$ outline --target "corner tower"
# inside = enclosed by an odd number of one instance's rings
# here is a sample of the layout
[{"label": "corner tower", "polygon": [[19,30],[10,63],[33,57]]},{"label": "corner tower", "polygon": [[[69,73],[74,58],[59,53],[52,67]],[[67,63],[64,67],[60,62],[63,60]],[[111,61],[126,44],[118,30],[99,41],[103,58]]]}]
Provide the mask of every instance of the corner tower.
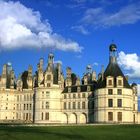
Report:
[{"label": "corner tower", "polygon": [[117,47],[115,44],[111,44],[109,47],[109,63],[105,71],[102,75],[98,80],[97,88],[95,92],[95,101],[94,99],[95,107],[95,112],[94,121],[100,123],[135,123],[136,119],[137,120],[136,116],[134,112],[137,111],[137,106],[135,103],[135,99],[137,99],[137,96],[133,93],[133,89],[132,88],[128,82],[122,71],[119,66],[117,62]]}]

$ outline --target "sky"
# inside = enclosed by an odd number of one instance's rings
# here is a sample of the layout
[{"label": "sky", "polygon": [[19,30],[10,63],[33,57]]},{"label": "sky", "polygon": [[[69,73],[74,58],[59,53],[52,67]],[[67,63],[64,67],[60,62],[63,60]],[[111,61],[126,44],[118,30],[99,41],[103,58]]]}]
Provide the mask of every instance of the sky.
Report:
[{"label": "sky", "polygon": [[55,57],[55,62],[60,61],[62,62],[64,74],[67,66],[71,67],[73,72],[81,77],[86,70],[86,67],[89,63],[98,74],[101,70],[102,64],[106,69],[109,59],[109,44],[114,43],[117,45],[118,63],[125,74],[129,76],[129,83],[135,82],[140,85],[140,13],[140,0],[11,0],[13,1],[5,0],[0,0],[0,7],[1,10],[0,15],[0,74],[4,63],[11,62],[16,75],[17,76],[28,68],[29,64],[33,66],[33,70],[37,71],[37,64],[40,58],[44,58],[44,69],[46,69],[48,53],[53,52]]}]

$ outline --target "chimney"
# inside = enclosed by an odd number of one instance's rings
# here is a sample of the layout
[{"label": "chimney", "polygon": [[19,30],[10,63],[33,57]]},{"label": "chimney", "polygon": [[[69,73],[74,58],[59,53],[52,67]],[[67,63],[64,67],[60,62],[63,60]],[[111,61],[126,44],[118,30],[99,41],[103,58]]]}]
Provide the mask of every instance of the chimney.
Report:
[{"label": "chimney", "polygon": [[103,64],[101,70],[102,82],[104,79],[104,65]]}]

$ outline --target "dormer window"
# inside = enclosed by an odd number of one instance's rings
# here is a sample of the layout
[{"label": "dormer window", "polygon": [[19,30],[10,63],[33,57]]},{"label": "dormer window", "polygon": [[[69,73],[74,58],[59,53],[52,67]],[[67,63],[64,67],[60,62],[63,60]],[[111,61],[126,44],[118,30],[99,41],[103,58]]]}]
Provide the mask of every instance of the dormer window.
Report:
[{"label": "dormer window", "polygon": [[108,85],[111,86],[112,86],[112,80],[108,80]]},{"label": "dormer window", "polygon": [[91,90],[90,86],[87,86],[87,91],[89,92]]},{"label": "dormer window", "polygon": [[123,77],[119,76],[117,78],[117,86],[122,87],[123,85]]},{"label": "dormer window", "polygon": [[109,76],[107,78],[107,86],[109,87],[113,87],[114,85],[114,81],[113,77]]},{"label": "dormer window", "polygon": [[81,91],[80,87],[77,87],[77,92],[80,92]]},{"label": "dormer window", "polygon": [[118,85],[121,86],[122,86],[122,80],[118,80]]},{"label": "dormer window", "polygon": [[71,92],[71,88],[69,86],[68,90],[69,94]]}]

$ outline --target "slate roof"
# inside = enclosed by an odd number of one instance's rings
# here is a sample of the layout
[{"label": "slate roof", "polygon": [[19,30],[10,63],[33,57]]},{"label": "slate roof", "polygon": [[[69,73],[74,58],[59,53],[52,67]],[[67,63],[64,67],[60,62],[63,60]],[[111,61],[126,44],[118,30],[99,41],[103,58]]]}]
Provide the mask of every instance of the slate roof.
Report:
[{"label": "slate roof", "polygon": [[124,84],[124,88],[131,88],[127,80],[126,79],[126,78],[120,68],[118,64],[117,65],[117,61],[116,63],[112,63],[110,62],[107,67],[104,73],[104,77],[103,81],[101,77],[99,80],[97,86],[97,88],[105,88],[106,86],[106,77],[110,76],[114,77],[114,85],[116,88],[116,79],[118,76],[122,76],[123,78],[124,83],[122,84]]},{"label": "slate roof", "polygon": [[77,92],[77,88],[80,87],[80,92],[87,92],[87,87],[90,86],[90,91],[94,91],[96,88],[97,83],[95,81],[93,84],[83,85],[75,86],[77,85],[69,86],[65,87],[63,91],[63,93],[68,93],[68,88],[71,88],[71,93],[73,93]]}]

